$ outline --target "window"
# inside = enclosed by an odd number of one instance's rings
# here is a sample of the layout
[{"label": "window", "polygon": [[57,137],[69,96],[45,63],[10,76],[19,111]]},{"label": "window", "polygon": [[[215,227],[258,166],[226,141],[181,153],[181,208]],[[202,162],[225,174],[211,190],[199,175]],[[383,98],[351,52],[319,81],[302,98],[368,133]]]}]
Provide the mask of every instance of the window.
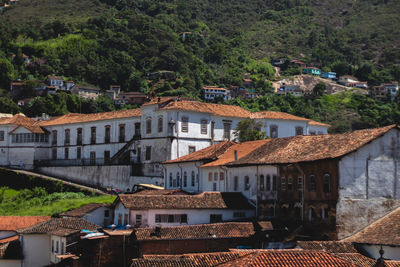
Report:
[{"label": "window", "polygon": [[213,190],[214,192],[217,191],[217,183],[214,182],[213,185]]},{"label": "window", "polygon": [[293,178],[292,177],[288,177],[287,182],[287,188],[288,190],[292,190],[293,188]]},{"label": "window", "polygon": [[135,123],[134,126],[134,136],[140,136],[141,134],[140,123]]},{"label": "window", "polygon": [[184,132],[186,132],[187,134],[188,130],[188,117],[182,117],[181,131]]},{"label": "window", "polygon": [[91,144],[96,144],[96,127],[91,127]]},{"label": "window", "polygon": [[271,180],[269,179],[271,179],[270,175],[267,175],[266,178],[266,191],[271,191]]},{"label": "window", "polygon": [[122,225],[122,215],[120,212],[118,215],[118,225]]},{"label": "window", "polygon": [[158,131],[159,133],[163,132],[163,118],[161,115],[158,119]]},{"label": "window", "polygon": [[238,176],[235,176],[234,179],[234,191],[238,191]]},{"label": "window", "polygon": [[96,153],[97,152],[94,151],[90,152],[90,163],[91,165],[95,165],[96,163]]},{"label": "window", "polygon": [[211,123],[211,139],[213,140],[214,139],[214,135],[215,123],[213,120]]},{"label": "window", "polygon": [[272,190],[275,191],[277,190],[277,176],[275,175],[273,175],[273,179]]},{"label": "window", "polygon": [[316,132],[314,131],[310,131],[310,135],[316,135]]},{"label": "window", "polygon": [[110,126],[108,125],[106,126],[105,127],[105,136],[104,143],[110,143],[110,137],[111,135],[110,130]]},{"label": "window", "polygon": [[189,146],[188,148],[189,154],[194,153],[196,151],[196,147],[194,146]]},{"label": "window", "polygon": [[104,217],[109,217],[110,215],[110,211],[109,210],[105,210],[104,213]]},{"label": "window", "polygon": [[79,159],[81,159],[81,147],[77,147],[77,154],[76,158]]},{"label": "window", "polygon": [[54,240],[51,240],[51,251],[54,252]]},{"label": "window", "polygon": [[110,151],[106,151],[108,150],[104,151],[104,162],[105,164],[109,164],[111,160],[110,159]]},{"label": "window", "polygon": [[286,178],[285,177],[281,177],[281,190],[286,190]]},{"label": "window", "polygon": [[152,130],[152,120],[151,118],[147,118],[146,121],[146,134],[151,134]]},{"label": "window", "polygon": [[64,145],[69,145],[70,143],[70,130],[68,129],[66,129],[65,132]]},{"label": "window", "polygon": [[61,254],[64,254],[64,243],[65,242],[61,241]]},{"label": "window", "polygon": [[142,223],[142,215],[140,214],[136,214],[136,216],[135,225],[139,225],[139,227]]},{"label": "window", "polygon": [[213,173],[211,172],[209,172],[208,179],[208,181],[212,181],[213,179]]},{"label": "window", "polygon": [[213,223],[222,222],[222,214],[210,214],[210,223]]},{"label": "window", "polygon": [[193,170],[191,173],[191,185],[192,187],[195,186],[195,173]]},{"label": "window", "polygon": [[59,241],[56,241],[56,248],[55,253],[59,253]]},{"label": "window", "polygon": [[311,174],[310,177],[310,190],[311,192],[315,192],[316,190],[316,180],[315,175]]},{"label": "window", "polygon": [[188,219],[187,214],[155,214],[155,222],[158,223],[187,223],[188,221]]},{"label": "window", "polygon": [[270,137],[273,138],[277,138],[278,136],[278,126],[276,125],[271,125],[270,128]]},{"label": "window", "polygon": [[201,134],[207,134],[207,120],[201,120]]},{"label": "window", "polygon": [[330,191],[330,174],[325,174],[323,178],[323,189],[324,193],[329,193]]},{"label": "window", "polygon": [[262,191],[264,191],[264,175],[260,175],[260,180],[259,189]]},{"label": "window", "polygon": [[178,188],[180,185],[180,174],[178,171],[176,175],[177,184]]},{"label": "window", "polygon": [[295,134],[298,135],[303,135],[303,127],[296,127],[295,130]]},{"label": "window", "polygon": [[220,172],[220,181],[223,181],[224,179],[224,172]]},{"label": "window", "polygon": [[169,186],[172,187],[172,179],[173,181],[172,173],[170,173],[169,176]]},{"label": "window", "polygon": [[119,127],[119,142],[121,143],[125,142],[125,124],[120,124]]},{"label": "window", "polygon": [[299,176],[298,179],[298,189],[300,192],[303,188],[303,177]]},{"label": "window", "polygon": [[224,123],[224,138],[230,140],[231,124],[232,123]]},{"label": "window", "polygon": [[183,180],[183,187],[187,187],[187,173],[188,172],[184,171]]},{"label": "window", "polygon": [[241,218],[246,217],[245,212],[234,212],[233,215],[234,218]]},{"label": "window", "polygon": [[52,159],[55,160],[57,159],[57,148],[53,148],[52,151]]},{"label": "window", "polygon": [[249,176],[245,176],[244,182],[244,186],[245,190],[249,190],[250,189]]},{"label": "window", "polygon": [[147,161],[151,160],[151,146],[146,146],[145,156],[145,160]]},{"label": "window", "polygon": [[77,145],[82,145],[82,128],[78,128],[77,131]]},{"label": "window", "polygon": [[57,145],[57,131],[55,130],[53,131],[52,132],[52,145]]},{"label": "window", "polygon": [[218,181],[218,174],[216,171],[214,174],[214,181]]},{"label": "window", "polygon": [[124,214],[124,225],[127,225],[129,220],[127,219],[129,219],[128,214]]},{"label": "window", "polygon": [[64,159],[69,159],[69,148],[67,147],[65,148],[64,149]]}]

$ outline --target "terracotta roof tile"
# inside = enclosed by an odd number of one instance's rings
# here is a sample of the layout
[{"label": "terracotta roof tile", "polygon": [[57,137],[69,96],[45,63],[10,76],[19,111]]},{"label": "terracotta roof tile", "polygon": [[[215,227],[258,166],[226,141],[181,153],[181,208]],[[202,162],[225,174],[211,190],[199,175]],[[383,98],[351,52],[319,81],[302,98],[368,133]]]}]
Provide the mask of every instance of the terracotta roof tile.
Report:
[{"label": "terracotta roof tile", "polygon": [[163,189],[159,190],[143,190],[133,194],[137,195],[189,195],[190,193],[180,189]]},{"label": "terracotta roof tile", "polygon": [[14,231],[32,226],[50,219],[50,216],[0,216],[0,231],[4,230],[9,231]]},{"label": "terracotta roof tile", "polygon": [[100,113],[84,114],[75,113],[71,113],[58,117],[56,117],[46,121],[41,121],[40,124],[42,126],[48,126],[68,124],[89,122],[114,119],[134,117],[141,117],[141,109],[131,109],[129,110],[123,110]]},{"label": "terracotta roof tile", "polygon": [[352,236],[343,240],[347,242],[364,243],[370,244],[389,245],[393,245],[400,246],[400,208],[397,209],[371,224],[359,232]]},{"label": "terracotta roof tile", "polygon": [[272,111],[263,111],[259,112],[254,112],[251,117],[254,119],[268,119],[287,120],[305,121],[309,121],[309,119],[304,118],[289,114],[289,113],[280,112]]},{"label": "terracotta roof tile", "polygon": [[6,238],[0,239],[0,247],[1,245],[1,244],[8,243],[12,241],[17,240],[19,239],[18,235],[14,235],[14,236]]},{"label": "terracotta roof tile", "polygon": [[6,117],[0,118],[0,125],[13,125],[18,126],[11,131],[12,132],[15,130],[20,126],[25,128],[33,133],[44,133],[43,129],[40,127],[39,122],[30,118],[29,118],[22,114],[17,114],[12,117]]},{"label": "terracotta roof tile", "polygon": [[72,233],[78,232],[83,229],[88,230],[96,230],[101,227],[85,220],[80,218],[51,218],[51,219],[33,226],[17,231],[21,234],[44,234],[53,233],[62,236],[66,236]]},{"label": "terracotta roof tile", "polygon": [[375,260],[367,257],[359,253],[334,253],[334,256],[341,259],[354,264],[361,267],[369,267],[367,266],[374,267],[376,263],[376,261]]},{"label": "terracotta roof tile", "polygon": [[221,166],[227,164],[225,163],[233,162],[235,159],[235,151],[237,151],[237,155],[238,159],[239,159],[247,155],[259,147],[263,145],[267,142],[271,140],[272,139],[267,139],[265,140],[261,140],[245,142],[237,144],[235,144],[229,147],[223,154],[219,156],[217,160],[208,163],[201,166],[202,167],[206,167]]},{"label": "terracotta roof tile", "polygon": [[229,147],[233,146],[235,143],[230,141],[224,141],[195,152],[179,158],[165,162],[164,163],[164,164],[177,163],[183,162],[202,161],[208,161],[215,160],[229,149]]},{"label": "terracotta roof tile", "polygon": [[250,118],[250,112],[238,106],[232,105],[214,104],[210,103],[206,103],[194,101],[170,101],[169,103],[159,109],[164,110],[183,110],[187,111],[207,113],[212,114],[218,116],[226,117],[245,118]]},{"label": "terracotta roof tile", "polygon": [[320,250],[332,253],[357,253],[357,251],[354,247],[353,243],[349,242],[335,241],[298,241],[296,246],[305,250]]},{"label": "terracotta roof tile", "polygon": [[134,230],[138,241],[153,240],[165,240],[198,239],[221,238],[248,238],[254,235],[256,232],[255,228],[259,228],[263,230],[274,230],[270,221],[264,221],[253,224],[252,222],[230,222],[210,224],[167,227],[161,227],[159,236],[155,235],[155,228],[138,228]]},{"label": "terracotta roof tile", "polygon": [[126,194],[120,194],[115,203],[121,202],[127,209],[253,209],[253,207],[243,195],[239,192],[204,192],[196,195],[148,195]]},{"label": "terracotta roof tile", "polygon": [[384,260],[384,266],[387,267],[400,267],[400,261],[396,260]]},{"label": "terracotta roof tile", "polygon": [[283,138],[275,138],[265,144],[246,156],[232,163],[226,164],[232,166],[266,164],[281,164],[312,161],[325,159],[342,157],[356,150],[393,129],[399,129],[396,125],[392,125],[381,128],[362,130],[341,134],[333,134],[310,136],[299,136]]},{"label": "terracotta roof tile", "polygon": [[244,266],[248,267],[269,266],[273,267],[276,266],[290,266],[325,267],[332,266],[353,267],[358,265],[356,265],[341,259],[337,258],[333,255],[323,251],[290,250],[260,250],[244,257],[236,260],[231,261],[227,263],[219,265],[220,266],[228,267],[232,266]]},{"label": "terracotta roof tile", "polygon": [[193,266],[201,267],[216,266],[247,255],[251,252],[218,252],[216,253],[198,253],[178,255],[144,255],[143,259],[133,259],[131,267],[195,267]]},{"label": "terracotta roof tile", "polygon": [[309,123],[309,125],[314,126],[321,126],[330,127],[331,125],[319,122],[312,120],[310,120]]},{"label": "terracotta roof tile", "polygon": [[87,214],[101,207],[103,207],[107,206],[106,204],[102,203],[89,203],[91,204],[87,204],[75,209],[60,213],[60,216],[75,217],[82,217]]}]

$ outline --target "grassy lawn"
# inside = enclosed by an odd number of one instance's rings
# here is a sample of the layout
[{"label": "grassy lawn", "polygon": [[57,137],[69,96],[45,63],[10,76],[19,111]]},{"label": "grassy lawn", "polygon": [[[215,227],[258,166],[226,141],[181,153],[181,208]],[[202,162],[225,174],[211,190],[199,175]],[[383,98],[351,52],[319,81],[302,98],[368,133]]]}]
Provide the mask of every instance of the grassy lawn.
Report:
[{"label": "grassy lawn", "polygon": [[49,216],[75,208],[82,206],[89,203],[102,203],[111,204],[114,200],[116,196],[92,196],[81,193],[70,192],[54,193],[49,194],[42,188],[16,190],[3,187],[0,190],[0,216],[11,215],[17,215],[21,216],[25,215],[38,216]]}]

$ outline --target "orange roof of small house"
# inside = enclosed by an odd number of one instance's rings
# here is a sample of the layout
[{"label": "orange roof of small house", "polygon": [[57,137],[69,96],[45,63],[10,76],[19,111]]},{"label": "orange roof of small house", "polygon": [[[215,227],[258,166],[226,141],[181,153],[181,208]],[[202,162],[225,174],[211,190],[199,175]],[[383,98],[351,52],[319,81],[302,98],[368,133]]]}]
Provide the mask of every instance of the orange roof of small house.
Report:
[{"label": "orange roof of small house", "polygon": [[173,160],[171,160],[164,162],[164,164],[177,163],[189,162],[198,161],[208,161],[217,159],[219,156],[226,152],[228,148],[235,144],[234,142],[230,141],[224,141],[195,152],[189,154]]},{"label": "orange roof of small house", "polygon": [[23,127],[32,132],[33,133],[44,133],[44,130],[40,127],[39,122],[30,118],[29,118],[22,114],[17,114],[12,117],[4,117],[0,118],[0,125],[13,125],[18,126],[12,130],[11,133],[14,131],[19,127]]},{"label": "orange roof of small house", "polygon": [[69,113],[65,115],[53,118],[49,120],[40,122],[40,126],[49,126],[67,124],[79,123],[106,120],[122,118],[137,117],[141,116],[141,109],[130,109],[128,110],[123,110],[107,112],[99,113],[85,114],[73,113]]},{"label": "orange roof of small house", "polygon": [[292,115],[288,113],[283,112],[271,111],[262,111],[260,112],[254,112],[251,117],[254,119],[270,119],[289,120],[308,121],[309,121],[309,119]]},{"label": "orange roof of small house", "polygon": [[330,127],[331,125],[319,122],[312,120],[310,120],[308,124],[314,126],[323,126]]},{"label": "orange roof of small house", "polygon": [[341,157],[353,152],[393,129],[399,130],[399,126],[394,125],[384,127],[357,131],[340,134],[332,134],[308,136],[303,135],[283,138],[275,138],[256,149],[252,152],[234,162],[226,164],[231,166],[250,165],[286,164],[291,163],[315,161],[325,159],[332,159]]},{"label": "orange roof of small house", "polygon": [[242,158],[267,142],[271,140],[272,139],[268,139],[264,140],[250,141],[232,145],[227,149],[225,153],[224,153],[216,160],[205,164],[200,167],[208,167],[221,166],[227,163],[232,162],[235,160],[235,151],[236,151],[238,159]]},{"label": "orange roof of small house", "polygon": [[17,229],[21,229],[33,226],[40,223],[50,219],[50,216],[0,216],[0,231],[16,231]]}]

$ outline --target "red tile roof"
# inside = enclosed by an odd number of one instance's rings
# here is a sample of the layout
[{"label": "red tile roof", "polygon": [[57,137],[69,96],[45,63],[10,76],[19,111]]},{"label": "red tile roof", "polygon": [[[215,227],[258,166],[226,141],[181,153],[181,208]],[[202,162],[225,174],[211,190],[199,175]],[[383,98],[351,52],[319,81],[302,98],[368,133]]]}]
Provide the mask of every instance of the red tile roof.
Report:
[{"label": "red tile roof", "polygon": [[248,238],[252,236],[256,233],[256,228],[263,230],[274,230],[270,221],[262,221],[253,224],[252,222],[230,222],[210,224],[194,225],[167,227],[161,227],[159,235],[155,235],[155,228],[138,228],[134,230],[138,241],[159,240],[171,240],[194,239],[236,238]]},{"label": "red tile roof", "polygon": [[267,142],[271,140],[272,139],[268,139],[264,140],[261,140],[245,142],[237,144],[235,144],[231,146],[221,155],[214,161],[205,164],[200,167],[208,167],[221,166],[227,164],[225,163],[233,162],[235,159],[235,150],[237,153],[238,160],[239,159],[247,155]]},{"label": "red tile roof", "polygon": [[268,119],[287,120],[305,121],[309,121],[309,119],[304,118],[289,114],[289,113],[280,112],[272,111],[262,111],[260,112],[255,112],[251,114],[251,118],[256,119]]},{"label": "red tile roof", "polygon": [[7,231],[14,231],[32,226],[50,219],[50,216],[0,216],[0,231],[4,230]]},{"label": "red tile roof", "polygon": [[357,251],[354,247],[353,243],[349,242],[335,241],[297,241],[297,247],[306,250],[320,250],[332,253],[357,253]]},{"label": "red tile roof", "polygon": [[210,103],[206,103],[194,101],[170,101],[169,103],[159,109],[164,110],[182,110],[196,112],[208,113],[213,115],[225,117],[246,118],[250,118],[250,112],[238,106],[232,105],[214,104]]},{"label": "red tile roof", "polygon": [[277,164],[282,164],[313,161],[327,159],[339,158],[353,152],[388,132],[393,129],[399,130],[399,126],[392,125],[381,128],[362,130],[341,134],[333,134],[310,136],[299,136],[284,138],[275,138],[265,144],[246,156],[232,163],[226,164],[231,166],[250,165]]},{"label": "red tile roof", "polygon": [[78,208],[64,212],[60,213],[60,216],[73,217],[82,217],[91,212],[101,207],[106,207],[107,205],[103,203],[89,203]]},{"label": "red tile roof", "polygon": [[8,243],[12,241],[17,240],[19,239],[18,235],[14,235],[14,236],[6,238],[0,239],[0,245],[6,243]]},{"label": "red tile roof", "polygon": [[358,266],[346,261],[338,258],[333,255],[323,251],[290,250],[260,250],[239,259],[228,262],[218,266],[224,267],[239,266],[254,267],[269,266],[274,267],[283,266],[288,267],[292,266],[323,267],[333,266],[340,267],[353,267]]},{"label": "red tile roof", "polygon": [[84,114],[75,113],[71,113],[58,117],[56,117],[46,121],[41,121],[40,124],[42,126],[48,126],[68,124],[88,122],[116,119],[122,118],[137,117],[141,117],[141,111],[138,107],[138,109],[123,110],[100,113]]},{"label": "red tile roof", "polygon": [[312,126],[321,126],[330,127],[331,125],[319,122],[313,120],[309,120],[309,123],[308,124]]},{"label": "red tile roof", "polygon": [[366,267],[371,266],[369,267],[374,267],[376,263],[376,260],[367,257],[359,253],[337,253],[333,254],[338,258],[354,264],[358,266]]},{"label": "red tile roof", "polygon": [[384,245],[391,245],[400,246],[400,208],[396,209],[382,218],[376,221],[354,235],[343,240],[349,242],[362,243]]},{"label": "red tile roof", "polygon": [[205,192],[195,195],[148,195],[126,194],[120,194],[116,200],[115,203],[121,202],[125,208],[138,210],[141,209],[253,209],[253,207],[243,195],[239,192]]},{"label": "red tile roof", "polygon": [[4,117],[0,118],[0,125],[11,125],[18,126],[11,131],[11,132],[15,131],[18,127],[23,127],[32,132],[33,133],[44,133],[43,129],[39,126],[39,122],[30,118],[29,118],[22,114],[17,114],[12,117]]},{"label": "red tile roof", "polygon": [[215,160],[220,156],[226,152],[229,147],[233,146],[235,143],[231,141],[224,141],[195,152],[192,153],[177,159],[172,160],[164,162],[164,164],[177,163],[185,162],[202,161],[208,161]]},{"label": "red tile roof", "polygon": [[139,195],[189,195],[190,193],[180,189],[162,189],[158,190],[143,190],[132,194]]}]

